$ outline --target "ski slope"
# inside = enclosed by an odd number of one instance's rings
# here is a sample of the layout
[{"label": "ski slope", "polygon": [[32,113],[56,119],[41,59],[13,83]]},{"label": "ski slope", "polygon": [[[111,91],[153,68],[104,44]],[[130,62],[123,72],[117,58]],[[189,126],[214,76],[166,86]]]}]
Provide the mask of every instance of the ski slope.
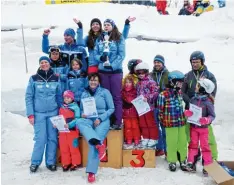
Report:
[{"label": "ski slope", "polygon": [[[37,185],[41,184],[52,185],[82,185],[87,183],[85,169],[73,172],[63,173],[61,169],[54,173],[48,171],[43,162],[37,174],[29,174],[30,157],[33,145],[33,129],[29,124],[25,114],[24,94],[30,75],[34,74],[38,67],[38,58],[42,55],[41,48],[42,30],[51,26],[57,26],[51,32],[49,38],[51,44],[63,43],[63,33],[65,28],[70,27],[76,29],[76,25],[72,20],[74,16],[82,21],[84,29],[84,36],[88,31],[91,18],[97,17],[103,20],[110,17],[114,19],[120,30],[123,29],[125,19],[129,16],[134,16],[138,19],[131,24],[130,37],[140,36],[167,41],[169,42],[141,41],[131,38],[126,41],[126,49],[127,55],[124,64],[124,73],[127,73],[127,61],[132,58],[140,58],[152,67],[155,54],[161,54],[165,56],[167,66],[169,70],[178,69],[185,73],[192,69],[188,58],[193,50],[202,50],[206,56],[206,63],[210,71],[215,74],[218,82],[218,91],[215,105],[217,117],[214,123],[214,130],[218,144],[220,160],[234,160],[234,113],[234,72],[234,51],[234,3],[229,2],[227,8],[215,10],[200,17],[180,17],[176,15],[179,9],[175,8],[169,8],[170,16],[158,16],[154,7],[149,7],[134,5],[92,4],[66,5],[44,5],[42,1],[3,1],[2,3],[2,29],[19,29],[11,32],[1,32],[2,39],[1,46],[2,51],[1,55],[2,95],[1,127],[2,141],[2,185],[14,184]],[[153,185],[157,184],[164,185],[195,185],[202,184],[211,185],[215,184],[212,179],[203,177],[200,171],[196,174],[187,174],[179,170],[175,173],[171,173],[167,168],[167,164],[165,160],[159,157],[156,162],[156,169],[136,169],[124,168],[119,170],[104,168],[99,169],[96,185],[140,185],[144,184]],[[29,74],[25,73],[24,55],[21,31],[21,23],[24,27]],[[169,41],[186,42],[181,44],[170,43]]]}]

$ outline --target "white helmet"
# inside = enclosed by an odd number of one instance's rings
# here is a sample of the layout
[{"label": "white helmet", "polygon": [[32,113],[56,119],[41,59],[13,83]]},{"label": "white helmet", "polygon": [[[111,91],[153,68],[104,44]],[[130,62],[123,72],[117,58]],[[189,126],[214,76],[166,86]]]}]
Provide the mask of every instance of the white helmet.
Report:
[{"label": "white helmet", "polygon": [[138,64],[137,65],[135,69],[136,71],[139,70],[145,70],[149,71],[149,67],[147,63],[143,62],[142,62]]},{"label": "white helmet", "polygon": [[202,79],[197,82],[205,89],[206,93],[210,94],[211,93],[214,91],[215,87],[215,85],[211,80],[207,79]]}]

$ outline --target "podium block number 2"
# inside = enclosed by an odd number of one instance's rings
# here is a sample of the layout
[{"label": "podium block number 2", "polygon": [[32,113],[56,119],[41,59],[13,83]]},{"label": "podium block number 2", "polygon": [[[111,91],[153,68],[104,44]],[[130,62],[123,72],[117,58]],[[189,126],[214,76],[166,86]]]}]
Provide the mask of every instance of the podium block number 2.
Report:
[{"label": "podium block number 2", "polygon": [[145,160],[143,156],[145,153],[145,151],[143,150],[132,150],[132,155],[135,155],[136,156],[136,160],[135,161],[133,160],[130,161],[130,165],[133,167],[144,167],[145,165]]}]

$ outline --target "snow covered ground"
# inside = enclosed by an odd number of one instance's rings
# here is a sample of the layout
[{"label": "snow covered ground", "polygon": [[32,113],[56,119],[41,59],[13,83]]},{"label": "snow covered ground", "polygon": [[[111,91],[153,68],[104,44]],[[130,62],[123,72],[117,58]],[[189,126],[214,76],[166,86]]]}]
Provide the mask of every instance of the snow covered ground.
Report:
[{"label": "snow covered ground", "polygon": [[[2,28],[20,28],[22,23],[25,27],[25,35],[29,74],[25,73],[24,57],[21,30],[9,32],[1,32],[1,50],[2,100],[1,104],[2,108],[1,128],[2,140],[2,185],[15,184],[38,185],[44,184],[48,185],[57,184],[81,185],[86,184],[86,178],[85,169],[70,173],[63,173],[60,168],[56,173],[49,172],[42,164],[38,173],[34,174],[29,174],[30,157],[33,144],[33,130],[24,116],[25,107],[24,100],[25,89],[30,75],[34,74],[38,66],[38,58],[41,54],[41,40],[43,29],[53,26],[58,26],[51,31],[50,38],[51,44],[63,43],[63,30],[68,27],[77,28],[71,18],[76,17],[83,21],[84,35],[88,32],[90,20],[94,17],[99,17],[103,22],[105,18],[110,17],[114,19],[121,31],[125,20],[129,15],[136,16],[137,20],[131,25],[130,36],[139,35],[168,40],[185,41],[189,42],[179,44],[150,41],[139,41],[131,38],[126,41],[127,49],[124,72],[128,72],[126,65],[129,59],[139,57],[153,66],[152,60],[156,54],[163,54],[166,59],[166,64],[170,71],[176,69],[186,72],[190,70],[189,56],[193,50],[201,50],[205,53],[207,66],[216,76],[218,83],[218,92],[215,106],[217,115],[214,125],[214,130],[218,144],[220,160],[234,160],[234,113],[234,72],[234,52],[234,28],[234,3],[228,2],[228,8],[216,10],[200,17],[180,17],[176,15],[179,10],[171,7],[168,11],[173,15],[167,16],[158,16],[154,7],[149,7],[134,5],[93,4],[65,5],[45,5],[40,1],[31,1],[27,5],[26,1],[3,1],[2,2]],[[196,174],[189,175],[182,172],[172,173],[167,170],[167,162],[162,158],[157,158],[156,169],[134,169],[124,168],[120,170],[101,168],[98,174],[97,184],[133,185],[152,184],[194,185],[201,184],[211,185],[215,183],[209,178],[203,178],[200,172]]]}]

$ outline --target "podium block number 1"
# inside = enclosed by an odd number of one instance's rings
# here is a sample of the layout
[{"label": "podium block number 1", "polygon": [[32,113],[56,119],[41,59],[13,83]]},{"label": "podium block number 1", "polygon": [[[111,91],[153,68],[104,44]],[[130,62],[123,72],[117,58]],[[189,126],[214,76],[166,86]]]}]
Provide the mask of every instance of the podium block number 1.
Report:
[{"label": "podium block number 1", "polygon": [[[130,165],[133,167],[144,167],[145,165],[145,160],[143,156],[145,153],[145,151],[143,150],[132,150],[132,155],[135,155],[136,156],[136,160],[135,161],[133,160],[130,161]],[[134,162],[137,161],[139,162]]]}]

